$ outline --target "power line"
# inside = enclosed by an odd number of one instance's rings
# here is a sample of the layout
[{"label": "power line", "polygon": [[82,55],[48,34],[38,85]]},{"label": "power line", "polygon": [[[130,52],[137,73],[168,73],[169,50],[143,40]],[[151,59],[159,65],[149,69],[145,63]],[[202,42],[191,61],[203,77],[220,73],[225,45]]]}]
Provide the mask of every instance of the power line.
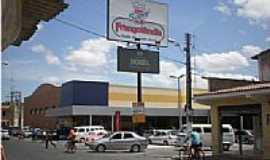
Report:
[{"label": "power line", "polygon": [[[100,37],[106,38],[106,36],[101,34],[94,31],[89,30],[82,26],[71,22],[68,22],[68,21],[57,18],[55,18],[55,20],[61,23],[70,27],[72,27],[79,30],[89,33],[95,36]],[[175,60],[164,56],[159,56],[161,57],[168,60],[176,62],[181,64],[186,65],[186,63],[184,62]]]},{"label": "power line", "polygon": [[106,38],[107,37],[94,31],[92,31],[83,27],[83,26],[70,22],[68,22],[68,21],[57,18],[55,18],[55,20],[61,23],[66,25],[80,30],[91,34],[95,36],[100,37]]}]

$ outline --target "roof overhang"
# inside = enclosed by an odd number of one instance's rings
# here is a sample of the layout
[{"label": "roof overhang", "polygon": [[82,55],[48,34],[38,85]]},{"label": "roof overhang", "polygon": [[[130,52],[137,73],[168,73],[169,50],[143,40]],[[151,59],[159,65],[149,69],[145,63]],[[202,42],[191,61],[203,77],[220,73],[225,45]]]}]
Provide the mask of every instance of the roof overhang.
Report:
[{"label": "roof overhang", "polygon": [[[195,102],[207,105],[210,105],[216,102],[221,100],[236,99],[240,100],[245,101],[249,103],[253,101],[255,102],[253,103],[258,103],[258,101],[259,101],[263,102],[264,100],[269,101],[270,99],[270,88],[266,88],[266,89],[253,90],[240,92],[232,92],[222,93],[210,95],[204,94],[206,95],[196,95],[194,98]],[[246,102],[242,102],[244,103]]]},{"label": "roof overhang", "polygon": [[[133,115],[133,111],[131,107],[118,107],[102,106],[98,106],[78,105],[71,105],[73,106],[59,107],[54,110],[52,110],[47,113],[47,116],[59,117],[68,116],[90,115],[110,116],[114,115],[116,111],[120,111],[121,115],[126,116],[131,116]],[[167,117],[174,116],[179,116],[179,109],[177,108],[145,108],[145,115],[148,116],[169,116]],[[193,115],[196,116],[208,116],[209,114],[209,110],[205,109],[197,109],[193,111]],[[184,109],[182,109],[182,113],[184,113]]]}]

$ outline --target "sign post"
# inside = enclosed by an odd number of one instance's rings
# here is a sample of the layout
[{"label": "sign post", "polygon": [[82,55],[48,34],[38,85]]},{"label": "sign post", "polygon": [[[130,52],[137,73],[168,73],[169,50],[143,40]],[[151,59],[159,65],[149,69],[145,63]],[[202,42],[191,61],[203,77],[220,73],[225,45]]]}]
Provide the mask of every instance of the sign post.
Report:
[{"label": "sign post", "polygon": [[161,47],[167,47],[168,43],[168,8],[167,4],[146,0],[107,0],[108,7],[107,10],[107,39],[110,40],[121,41],[133,43],[138,43],[138,39],[140,44],[144,44],[156,46],[158,42]]},{"label": "sign post", "polygon": [[[110,40],[126,42],[130,43],[134,43],[138,46],[136,50],[129,49],[125,49],[118,47],[118,71],[133,72],[137,72],[137,103],[133,105],[134,112],[133,117],[133,124],[140,124],[145,123],[145,118],[144,111],[140,112],[136,112],[139,107],[144,109],[144,105],[142,101],[142,79],[142,73],[159,73],[159,55],[151,51],[141,50],[141,44],[160,47],[167,47],[168,43],[168,8],[167,4],[146,0],[107,0],[107,39]],[[138,125],[139,131],[143,127]],[[132,55],[130,51],[134,53]]]}]

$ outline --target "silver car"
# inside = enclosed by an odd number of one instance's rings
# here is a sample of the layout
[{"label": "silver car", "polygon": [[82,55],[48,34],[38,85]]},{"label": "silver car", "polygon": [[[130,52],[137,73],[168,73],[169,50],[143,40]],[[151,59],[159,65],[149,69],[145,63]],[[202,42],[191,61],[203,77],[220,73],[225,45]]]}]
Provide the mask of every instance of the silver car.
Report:
[{"label": "silver car", "polygon": [[89,145],[90,149],[95,150],[98,152],[103,152],[107,150],[128,150],[132,152],[137,152],[144,151],[148,144],[146,138],[140,136],[133,132],[121,131],[120,132],[116,132],[112,134],[111,135],[98,140],[92,143],[88,143],[88,147]]}]

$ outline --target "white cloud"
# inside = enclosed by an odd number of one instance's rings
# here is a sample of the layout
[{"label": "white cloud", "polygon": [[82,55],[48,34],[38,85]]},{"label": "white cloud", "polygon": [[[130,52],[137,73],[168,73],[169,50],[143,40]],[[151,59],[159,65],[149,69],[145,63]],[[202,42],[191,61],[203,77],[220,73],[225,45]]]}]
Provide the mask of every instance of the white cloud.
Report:
[{"label": "white cloud", "polygon": [[175,63],[163,60],[161,60],[160,63],[160,73],[158,74],[145,74],[145,76],[143,76],[144,83],[148,86],[159,86],[170,87],[174,87],[177,81],[169,77],[172,75],[174,76],[178,76],[184,73],[185,73],[185,68],[181,68],[177,65]]},{"label": "white cloud", "polygon": [[202,71],[213,72],[223,72],[234,71],[249,66],[249,61],[251,57],[260,53],[263,49],[257,46],[253,45],[244,45],[244,46],[239,49],[240,50],[217,53],[204,53],[201,55],[192,58],[192,63],[194,66],[194,61],[195,59],[196,68]]},{"label": "white cloud", "polygon": [[270,37],[268,37],[264,40],[266,40],[266,42],[270,42]]},{"label": "white cloud", "polygon": [[215,6],[214,9],[224,14],[228,15],[232,15],[231,9],[225,4],[221,2],[221,3],[218,4],[218,6]]},{"label": "white cloud", "polygon": [[245,80],[258,80],[258,78],[254,76],[241,74],[224,73],[216,73],[206,72],[202,74],[207,77],[227,78],[230,79]]},{"label": "white cloud", "polygon": [[58,86],[62,83],[59,82],[61,82],[59,78],[58,77],[50,76],[49,77],[45,77],[41,79],[42,83],[48,83],[53,84],[57,86]]},{"label": "white cloud", "polygon": [[194,59],[196,63],[196,67],[197,67],[202,70],[207,71],[214,72],[229,71],[233,71],[240,68],[245,67],[247,67],[249,64],[247,58],[246,58],[238,52],[236,51],[232,51],[228,52],[220,53],[215,53],[207,54],[205,53],[195,58],[193,56],[192,60],[194,63]]},{"label": "white cloud", "polygon": [[71,50],[69,54],[66,58],[67,61],[76,66],[95,67],[105,66],[109,59],[109,53],[112,48],[112,47],[116,46],[116,43],[114,42],[107,41],[107,40],[103,38],[98,38],[100,39],[89,39],[81,42],[81,44],[80,48],[73,50]]},{"label": "white cloud", "polygon": [[262,50],[260,47],[252,45],[246,45],[242,47],[241,50],[242,55],[246,57],[247,58],[253,57],[254,56],[260,53]]},{"label": "white cloud", "polygon": [[43,29],[44,25],[41,23],[40,22],[37,26],[37,31],[39,31]]},{"label": "white cloud", "polygon": [[31,48],[33,52],[37,53],[42,54],[44,55],[48,64],[59,64],[61,63],[59,59],[54,53],[53,51],[41,44],[37,44],[39,45],[32,46],[32,48]]},{"label": "white cloud", "polygon": [[270,1],[268,0],[234,0],[234,3],[237,8],[237,15],[243,17],[248,18],[251,24],[259,24],[264,28],[268,28],[270,24]]}]

